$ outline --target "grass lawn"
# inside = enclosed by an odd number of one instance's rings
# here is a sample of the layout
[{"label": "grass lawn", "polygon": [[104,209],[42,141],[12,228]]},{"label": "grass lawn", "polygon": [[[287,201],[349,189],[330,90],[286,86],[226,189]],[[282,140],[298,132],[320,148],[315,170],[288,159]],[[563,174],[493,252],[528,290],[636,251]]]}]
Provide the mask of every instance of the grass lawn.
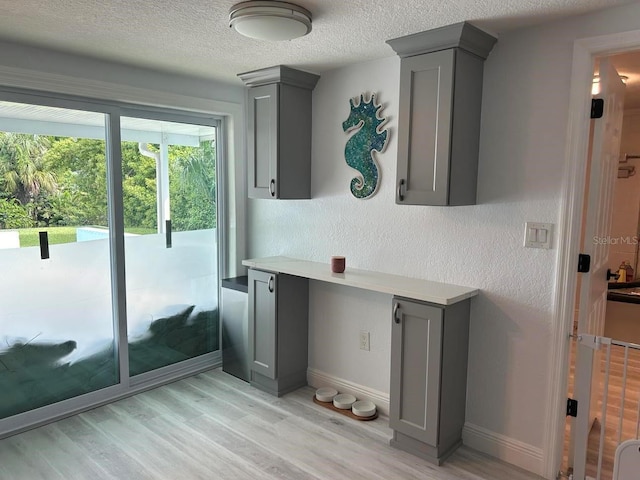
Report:
[{"label": "grass lawn", "polygon": [[[20,247],[39,246],[39,232],[44,231],[48,232],[49,245],[58,244],[71,243],[76,242],[76,226],[66,226],[64,227],[40,227],[19,229]],[[157,233],[155,229],[141,228],[125,228],[126,233],[142,234],[140,235]]]},{"label": "grass lawn", "polygon": [[125,227],[125,231],[126,233],[137,234],[141,235],[154,234],[158,233],[156,229],[145,228],[141,227]]},{"label": "grass lawn", "polygon": [[59,244],[76,242],[76,227],[38,227],[32,228],[18,229],[21,247],[39,246],[39,232],[44,231],[48,232],[48,236],[49,244]]}]

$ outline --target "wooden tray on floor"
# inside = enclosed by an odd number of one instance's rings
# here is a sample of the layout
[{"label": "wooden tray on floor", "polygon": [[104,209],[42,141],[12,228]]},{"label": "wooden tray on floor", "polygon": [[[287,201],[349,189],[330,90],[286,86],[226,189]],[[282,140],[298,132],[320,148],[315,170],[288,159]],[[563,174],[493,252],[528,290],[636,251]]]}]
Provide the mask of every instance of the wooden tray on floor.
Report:
[{"label": "wooden tray on floor", "polygon": [[371,416],[367,417],[361,417],[354,414],[352,412],[350,409],[340,409],[334,406],[332,402],[322,402],[317,399],[314,394],[313,398],[313,402],[317,404],[346,416],[353,419],[361,421],[369,421],[378,418],[378,414],[377,409],[375,414]]}]

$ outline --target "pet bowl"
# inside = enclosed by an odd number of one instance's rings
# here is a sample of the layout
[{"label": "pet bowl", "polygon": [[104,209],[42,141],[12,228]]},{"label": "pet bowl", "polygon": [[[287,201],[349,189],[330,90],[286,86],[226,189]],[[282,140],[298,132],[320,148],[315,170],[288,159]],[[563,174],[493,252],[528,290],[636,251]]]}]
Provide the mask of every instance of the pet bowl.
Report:
[{"label": "pet bowl", "polygon": [[373,416],[376,412],[376,407],[374,403],[366,400],[357,401],[352,404],[352,413],[359,417],[369,417]]},{"label": "pet bowl", "polygon": [[356,402],[356,398],[352,395],[348,394],[339,394],[333,398],[333,404],[336,408],[341,409],[351,409],[353,403]]},{"label": "pet bowl", "polygon": [[328,387],[324,387],[316,390],[315,396],[318,401],[323,402],[331,402],[336,395],[338,395],[338,391],[332,388]]}]

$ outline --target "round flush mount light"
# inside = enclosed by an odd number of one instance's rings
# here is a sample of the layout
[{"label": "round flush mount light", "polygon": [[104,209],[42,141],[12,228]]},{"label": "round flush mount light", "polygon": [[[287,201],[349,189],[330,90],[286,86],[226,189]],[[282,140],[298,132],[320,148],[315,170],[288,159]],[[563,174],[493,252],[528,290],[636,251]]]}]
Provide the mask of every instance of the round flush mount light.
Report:
[{"label": "round flush mount light", "polygon": [[306,35],[311,31],[311,13],[306,9],[292,3],[277,1],[258,1],[254,0],[239,3],[230,8],[229,15],[229,26],[234,28],[239,33],[248,37],[260,40],[276,41],[289,40]]}]

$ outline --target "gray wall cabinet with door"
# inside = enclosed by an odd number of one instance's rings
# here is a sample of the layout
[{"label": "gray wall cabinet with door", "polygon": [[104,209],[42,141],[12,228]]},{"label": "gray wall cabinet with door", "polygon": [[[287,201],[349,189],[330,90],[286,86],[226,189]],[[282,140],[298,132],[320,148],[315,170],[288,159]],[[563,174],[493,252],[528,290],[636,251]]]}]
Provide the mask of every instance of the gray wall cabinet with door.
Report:
[{"label": "gray wall cabinet with door", "polygon": [[463,21],[457,24],[387,41],[401,59],[396,203],[418,205],[470,205],[476,203],[479,140],[482,92],[483,64],[496,41],[494,37]]},{"label": "gray wall cabinet with door", "polygon": [[249,352],[251,375],[250,383],[254,386],[277,396],[287,393],[307,384],[306,380],[308,357],[308,279],[285,274],[281,274],[249,269]]},{"label": "gray wall cabinet with door", "polygon": [[438,305],[394,296],[391,356],[390,412],[389,423],[393,431],[391,445],[440,465],[462,442],[461,437],[465,419],[470,299],[447,306]]},{"label": "gray wall cabinet with door", "polygon": [[275,66],[238,75],[249,88],[248,93],[247,145],[248,149],[248,194],[250,198],[299,199],[311,199],[311,123],[312,91],[320,76],[282,66]]}]

